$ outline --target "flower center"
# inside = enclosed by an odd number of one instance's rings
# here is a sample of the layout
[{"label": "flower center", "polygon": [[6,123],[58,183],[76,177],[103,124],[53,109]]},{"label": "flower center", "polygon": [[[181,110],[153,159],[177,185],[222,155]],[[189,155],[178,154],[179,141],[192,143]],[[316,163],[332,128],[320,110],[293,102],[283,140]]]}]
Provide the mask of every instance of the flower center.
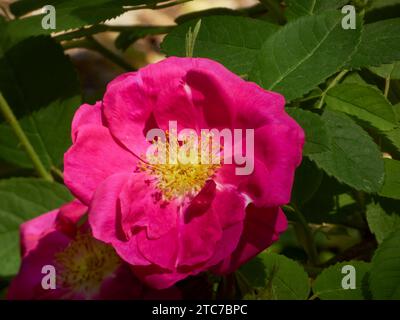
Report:
[{"label": "flower center", "polygon": [[200,164],[196,165],[178,163],[175,165],[167,164],[148,167],[148,171],[157,178],[156,186],[162,193],[165,200],[170,200],[174,198],[180,198],[188,196],[193,196],[199,192],[205,184],[208,179],[214,174],[216,168],[215,165],[204,165]]},{"label": "flower center", "polygon": [[78,234],[76,238],[70,243],[66,249],[61,252],[56,254],[55,261],[59,271],[57,274],[57,283],[66,288],[70,288],[80,292],[84,292],[88,294],[97,292],[105,278],[111,275],[120,264],[122,262],[115,252],[113,248],[95,239],[88,234]]},{"label": "flower center", "polygon": [[139,164],[139,170],[144,171],[155,177],[155,182],[157,189],[161,191],[164,200],[168,201],[175,198],[182,200],[186,197],[193,197],[203,188],[207,180],[212,177],[220,166],[218,154],[221,149],[219,146],[210,145],[211,135],[205,136],[203,135],[201,140],[196,137],[187,138],[183,143],[174,142],[169,139],[167,131],[167,137],[164,141],[160,140],[153,140],[152,145],[154,153],[145,155],[148,162],[143,162]]}]

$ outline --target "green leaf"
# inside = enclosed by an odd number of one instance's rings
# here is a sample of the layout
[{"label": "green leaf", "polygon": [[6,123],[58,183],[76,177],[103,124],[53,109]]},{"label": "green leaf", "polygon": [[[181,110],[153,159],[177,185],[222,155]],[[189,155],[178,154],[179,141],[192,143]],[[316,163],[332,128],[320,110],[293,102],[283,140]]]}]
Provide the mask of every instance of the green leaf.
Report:
[{"label": "green leaf", "polygon": [[396,213],[390,213],[392,214],[386,213],[384,209],[378,204],[370,203],[367,208],[366,215],[369,227],[371,231],[375,236],[378,242],[378,243],[382,243],[383,240],[394,231],[400,229],[400,216]]},{"label": "green leaf", "polygon": [[400,229],[383,241],[376,251],[372,261],[372,266],[370,274],[370,286],[373,298],[379,300],[383,299],[388,300],[400,300],[400,251],[399,247],[400,239]]},{"label": "green leaf", "polygon": [[400,161],[391,159],[384,158],[385,174],[385,179],[382,188],[379,193],[379,195],[386,197],[400,200]]},{"label": "green leaf", "polygon": [[42,19],[46,14],[42,13],[24,18],[13,20],[8,24],[8,30],[13,36],[14,40],[19,41],[31,36],[42,35],[48,35],[54,32],[58,32],[100,23],[125,13],[123,6],[136,6],[145,4],[152,5],[161,1],[151,0],[57,0],[36,1],[26,0],[24,1],[19,1],[11,6],[11,11],[18,15],[25,14],[33,10],[41,9],[46,5],[51,5],[55,7],[56,11],[56,30],[42,28]]},{"label": "green leaf", "polygon": [[322,117],[325,122],[331,141],[330,150],[326,152],[313,154],[309,156],[321,168],[341,182],[345,183],[355,189],[370,192],[378,192],[383,184],[384,174],[384,166],[380,151],[367,133],[350,118],[344,114],[326,110]]},{"label": "green leaf", "polygon": [[396,103],[398,104],[393,105],[394,111],[396,115],[397,120],[400,120],[400,103]]},{"label": "green leaf", "polygon": [[352,68],[357,68],[373,66],[378,66],[400,60],[400,18],[395,18],[364,25],[364,29],[362,33],[361,41],[356,52],[352,58],[349,64]]},{"label": "green leaf", "polygon": [[55,1],[49,0],[19,0],[21,1],[17,1],[10,4],[10,9],[13,15],[19,17],[26,14],[30,12],[41,8],[48,4],[53,5],[58,2],[62,2],[62,0],[53,0]]},{"label": "green leaf", "polygon": [[304,16],[313,15],[317,14],[322,13],[327,10],[336,9],[346,4],[349,0],[287,0],[286,3],[287,7],[286,11],[286,15],[289,20],[295,19]]},{"label": "green leaf", "polygon": [[[368,276],[371,266],[369,263],[358,261],[348,261],[339,263],[325,269],[316,279],[313,284],[313,291],[314,295],[323,300],[362,300],[368,298]],[[342,286],[342,280],[349,273],[347,272],[342,273],[342,268],[347,265],[353,266],[355,269],[355,279],[356,285],[355,289],[344,289]]]},{"label": "green leaf", "polygon": [[[332,222],[337,223],[335,209],[337,199],[341,193],[347,192],[349,188],[345,185],[341,184],[335,179],[323,173],[322,181],[315,194],[309,201],[307,201],[302,209],[306,219],[309,222],[315,223]],[[336,221],[333,222],[332,217]]]},{"label": "green leaf", "polygon": [[323,176],[323,172],[317,168],[315,164],[306,158],[303,158],[301,165],[296,169],[295,178],[292,190],[291,202],[296,204],[300,207],[305,203],[310,200],[319,188],[322,182]]},{"label": "green leaf", "polygon": [[[395,128],[395,129],[384,133],[385,136],[390,142],[397,150],[398,151],[400,151],[400,128]],[[397,120],[400,120],[400,103],[397,104],[393,106],[396,116]]]},{"label": "green leaf", "polygon": [[305,132],[306,140],[303,150],[303,154],[306,155],[328,151],[330,143],[325,124],[319,115],[316,114],[309,111],[306,111],[299,108],[287,108],[286,110],[289,115],[296,120],[296,121],[303,129]]},{"label": "green leaf", "polygon": [[400,150],[400,128],[397,128],[391,131],[385,132],[385,136],[388,138],[392,145],[396,147],[399,152]]},{"label": "green leaf", "polygon": [[19,17],[26,14],[30,12],[41,8],[47,5],[52,5],[56,7],[75,9],[81,7],[91,6],[98,5],[104,5],[109,6],[112,2],[116,5],[121,6],[125,5],[128,6],[147,5],[151,5],[160,2],[167,2],[168,0],[116,0],[87,0],[83,3],[82,1],[76,0],[20,0],[15,2],[10,5],[11,12],[15,15]]},{"label": "green leaf", "polygon": [[8,277],[14,275],[18,270],[20,261],[19,242],[19,228],[20,224],[39,215],[47,212],[59,207],[63,204],[72,200],[72,197],[67,189],[63,186],[59,184],[31,178],[15,178],[7,180],[0,180],[0,201],[1,205],[0,212],[0,241],[1,245],[0,250],[0,277]]},{"label": "green leaf", "polygon": [[360,39],[361,25],[355,30],[344,30],[341,26],[342,15],[335,11],[329,11],[320,15],[303,17],[287,24],[269,38],[263,45],[250,74],[250,80],[255,81],[266,89],[276,91],[284,95],[288,101],[301,97],[339,70],[352,55]]},{"label": "green leaf", "polygon": [[44,29],[42,26],[42,21],[45,14],[42,13],[24,18],[13,20],[7,26],[8,32],[12,35],[15,42],[17,42],[31,36],[45,35],[49,35],[54,32],[58,32],[68,30],[98,23],[105,21],[108,19],[116,17],[123,13],[123,8],[106,0],[86,0],[84,5],[82,5],[82,1],[71,0],[69,1],[48,1],[47,5],[53,5],[56,10],[56,29]]},{"label": "green leaf", "polygon": [[362,85],[368,85],[368,84],[360,75],[360,74],[356,71],[349,73],[342,82],[343,83],[352,83]]},{"label": "green leaf", "polygon": [[376,74],[383,78],[398,79],[400,79],[400,61],[398,61],[391,64],[385,64],[378,67],[370,67],[369,69]]},{"label": "green leaf", "polygon": [[310,291],[310,286],[308,276],[301,265],[294,261],[284,256],[273,253],[264,252],[240,268],[240,272],[244,274],[250,285],[256,288],[258,292],[256,296],[251,298],[273,300],[303,300],[307,299]]},{"label": "green leaf", "polygon": [[[4,50],[0,41],[0,90],[3,94],[18,118],[23,129],[46,167],[59,166],[62,162],[64,153],[71,143],[70,132],[70,126],[74,112],[81,102],[79,82],[71,63],[64,53],[60,45],[56,44],[51,38],[40,36],[42,37],[31,38],[21,42],[7,50]],[[3,122],[0,126],[0,157],[10,163],[16,164],[22,167],[31,168],[32,164],[17,140],[9,125]]]},{"label": "green leaf", "polygon": [[[279,27],[275,25],[259,20],[236,16],[210,16],[202,18],[201,23],[201,27],[194,48],[194,57],[201,57],[213,59],[221,63],[234,72],[241,75],[246,74],[250,71],[254,60],[261,47],[263,42],[271,35],[277,31]],[[198,20],[191,20],[193,21],[183,23],[168,34],[162,44],[162,49],[169,56],[185,56],[185,38],[189,28],[193,29]]]},{"label": "green leaf", "polygon": [[374,127],[382,131],[389,131],[399,126],[398,125],[393,107],[379,90],[371,86],[346,83],[348,84],[339,84],[327,92],[325,101],[329,110],[342,112],[355,117],[370,124]]},{"label": "green leaf", "polygon": [[400,0],[374,0],[376,1],[372,1],[371,5],[369,6],[368,10],[371,10],[378,9],[390,6],[394,6],[395,5],[400,4]]}]

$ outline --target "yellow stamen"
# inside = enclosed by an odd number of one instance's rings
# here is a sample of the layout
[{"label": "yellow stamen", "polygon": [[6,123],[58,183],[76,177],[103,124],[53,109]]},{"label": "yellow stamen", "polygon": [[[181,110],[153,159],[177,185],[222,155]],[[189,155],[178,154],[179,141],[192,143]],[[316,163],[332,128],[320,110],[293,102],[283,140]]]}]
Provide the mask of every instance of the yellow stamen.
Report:
[{"label": "yellow stamen", "polygon": [[113,248],[95,239],[89,234],[78,234],[76,238],[68,246],[64,251],[56,254],[55,259],[57,270],[57,284],[63,287],[90,294],[98,291],[104,279],[111,275],[122,262],[115,252]]},{"label": "yellow stamen", "polygon": [[[153,142],[157,150],[165,150],[165,155],[159,154],[147,156],[148,163],[140,163],[139,169],[155,177],[155,182],[157,189],[161,191],[164,200],[168,201],[175,198],[181,199],[194,196],[202,189],[208,179],[210,179],[221,165],[212,161],[208,161],[210,163],[202,163],[201,155],[209,154],[209,160],[212,160],[222,149],[215,150],[211,143],[211,151],[209,147],[209,142],[212,138],[210,134],[206,136],[200,141],[189,139],[178,147],[178,152],[182,152],[186,159],[183,164],[178,155],[175,163],[169,163],[170,142],[168,138],[169,133],[167,131],[167,138],[165,142],[158,140]],[[208,139],[207,143],[204,142]]]}]

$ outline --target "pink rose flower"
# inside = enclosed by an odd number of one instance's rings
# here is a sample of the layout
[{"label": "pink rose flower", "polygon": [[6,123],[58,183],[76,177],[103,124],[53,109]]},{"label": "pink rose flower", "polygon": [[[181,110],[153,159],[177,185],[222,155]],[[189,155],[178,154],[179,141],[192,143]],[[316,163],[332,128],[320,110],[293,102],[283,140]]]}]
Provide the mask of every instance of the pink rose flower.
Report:
[{"label": "pink rose flower", "polygon": [[[89,207],[89,221],[94,237],[113,246],[120,257],[130,264],[138,278],[156,288],[167,288],[183,278],[211,269],[218,274],[231,272],[269,246],[287,228],[287,221],[279,206],[289,202],[295,169],[300,164],[304,137],[302,129],[284,110],[285,99],[279,94],[264,90],[255,84],[245,81],[217,63],[208,59],[172,57],[134,72],[123,74],[110,83],[102,101],[93,106],[83,105],[76,113],[72,126],[73,145],[65,155],[64,168],[65,183],[77,198]],[[179,130],[186,128],[192,129],[201,136],[201,129],[244,129],[254,129],[254,169],[250,175],[236,175],[236,163],[204,164],[165,164],[149,165],[145,154],[151,144],[173,142],[158,140],[148,142],[145,135],[153,128],[168,130],[170,121],[176,121]],[[243,138],[242,149],[247,145]]]},{"label": "pink rose flower", "polygon": [[[112,247],[107,245],[92,237],[87,223],[78,228],[79,221],[87,211],[87,207],[75,200],[61,208],[42,215],[21,225],[21,241],[22,261],[19,273],[12,281],[6,297],[13,300],[64,299],[99,299],[103,300],[120,299],[167,298],[179,298],[180,296],[176,289],[170,289],[158,291],[144,287],[133,274],[128,265],[119,258]],[[50,280],[44,279],[49,269],[42,269],[46,266],[54,267],[56,277],[54,283],[56,288],[43,287],[42,282],[49,284]]]}]

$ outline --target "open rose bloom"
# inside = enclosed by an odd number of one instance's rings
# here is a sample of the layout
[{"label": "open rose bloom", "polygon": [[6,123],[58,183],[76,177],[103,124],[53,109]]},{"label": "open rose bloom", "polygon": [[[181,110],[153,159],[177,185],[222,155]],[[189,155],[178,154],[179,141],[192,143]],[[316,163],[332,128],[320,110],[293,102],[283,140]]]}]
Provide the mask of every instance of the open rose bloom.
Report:
[{"label": "open rose bloom", "polygon": [[[82,105],[76,114],[72,126],[73,145],[65,155],[64,164],[65,183],[75,196],[89,208],[89,223],[95,238],[112,246],[120,258],[129,264],[136,276],[146,284],[158,289],[169,287],[181,279],[209,270],[222,274],[231,272],[269,246],[287,228],[287,221],[279,206],[289,202],[295,169],[301,162],[304,133],[297,123],[285,113],[283,97],[277,93],[266,91],[253,83],[247,82],[217,63],[208,59],[172,57],[134,72],[121,75],[109,84],[103,100],[93,105]],[[168,131],[170,121],[176,121],[178,130],[190,128],[201,137],[201,129],[231,129],[254,129],[254,168],[249,175],[236,175],[236,163],[204,164],[200,163],[150,164],[146,155],[151,145],[157,143],[169,144]],[[166,141],[148,141],[146,132],[157,127],[167,133]],[[242,141],[243,150],[247,141]]]},{"label": "open rose bloom", "polygon": [[[76,113],[72,125],[72,146],[64,156],[64,182],[78,200],[23,224],[21,228],[22,262],[20,271],[10,286],[8,297],[12,299],[127,299],[175,297],[173,285],[186,277],[208,271],[218,274],[230,273],[275,242],[288,225],[280,206],[289,202],[295,169],[300,164],[304,137],[302,129],[284,110],[285,99],[279,94],[267,91],[235,75],[216,62],[206,59],[184,58],[169,58],[135,72],[123,74],[109,84],[103,99],[94,105],[82,105]],[[54,266],[57,276],[55,290],[43,289],[43,266]],[[223,132],[233,133],[234,140],[215,135]],[[203,155],[210,155],[219,157],[217,161],[203,161]],[[149,138],[148,134],[155,131],[166,134]],[[177,132],[191,132],[190,139]],[[217,138],[218,145],[207,144]],[[174,151],[184,157],[174,157]],[[247,172],[240,171],[249,164]],[[171,131],[171,123],[176,127]]]},{"label": "open rose bloom", "polygon": [[[22,264],[19,273],[13,280],[8,291],[8,299],[16,300],[53,299],[77,299],[81,300],[90,299],[102,300],[121,299],[167,299],[176,299],[181,297],[176,288],[158,291],[145,287],[133,274],[129,267],[115,252],[113,248],[93,238],[87,223],[79,223],[81,219],[87,211],[87,207],[83,205],[78,201],[74,201],[61,207],[22,224],[21,231]],[[54,280],[50,280],[52,275],[49,268],[53,269],[56,276]]]}]

